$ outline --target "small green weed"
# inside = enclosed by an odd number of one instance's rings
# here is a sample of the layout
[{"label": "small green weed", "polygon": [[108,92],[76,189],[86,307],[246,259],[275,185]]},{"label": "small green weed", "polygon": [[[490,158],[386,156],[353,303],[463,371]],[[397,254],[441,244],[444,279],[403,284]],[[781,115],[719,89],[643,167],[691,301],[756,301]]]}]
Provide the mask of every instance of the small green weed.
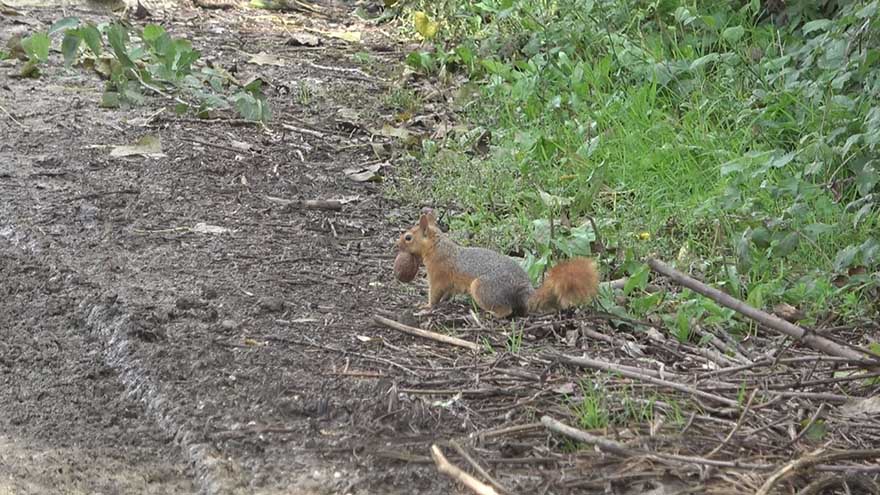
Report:
[{"label": "small green weed", "polygon": [[573,404],[573,410],[581,427],[588,430],[600,429],[608,426],[611,419],[611,414],[606,403],[607,396],[601,386],[586,379],[580,383],[580,387],[583,397],[580,402]]},{"label": "small green weed", "polygon": [[521,327],[518,329],[515,323],[512,323],[510,332],[507,338],[507,351],[512,354],[517,354],[521,351],[522,347],[523,331]]}]

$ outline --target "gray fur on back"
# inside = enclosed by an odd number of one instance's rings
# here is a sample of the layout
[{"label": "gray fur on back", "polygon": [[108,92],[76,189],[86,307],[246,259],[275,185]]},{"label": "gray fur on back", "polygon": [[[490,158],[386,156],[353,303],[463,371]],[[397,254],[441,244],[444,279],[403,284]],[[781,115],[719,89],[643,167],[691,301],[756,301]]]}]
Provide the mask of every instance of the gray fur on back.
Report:
[{"label": "gray fur on back", "polygon": [[[459,248],[455,256],[455,266],[466,274],[476,277],[507,279],[511,285],[532,287],[527,274],[518,263],[509,257],[487,249],[475,247]],[[468,256],[463,256],[466,252]]]}]

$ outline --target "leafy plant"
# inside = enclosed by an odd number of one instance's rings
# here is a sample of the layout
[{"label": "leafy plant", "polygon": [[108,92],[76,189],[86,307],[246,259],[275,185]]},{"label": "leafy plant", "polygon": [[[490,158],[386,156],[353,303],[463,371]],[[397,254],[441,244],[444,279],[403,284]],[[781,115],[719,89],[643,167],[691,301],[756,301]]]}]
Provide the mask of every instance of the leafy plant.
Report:
[{"label": "leafy plant", "polygon": [[[879,314],[880,287],[880,161],[876,160],[880,133],[880,31],[878,1],[828,2],[821,9],[802,1],[786,3],[787,24],[775,24],[763,17],[761,2],[627,2],[616,0],[433,2],[407,2],[408,13],[422,12],[439,29],[406,58],[412,68],[449,85],[451,73],[466,80],[458,116],[472,129],[492,129],[490,140],[478,154],[468,137],[452,136],[425,147],[424,163],[431,168],[434,199],[462,206],[456,225],[473,233],[476,241],[510,251],[526,252],[525,266],[534,278],[557,256],[584,251],[558,219],[566,218],[577,227],[590,215],[602,226],[603,242],[619,253],[633,249],[637,258],[649,252],[672,260],[684,251],[705,267],[705,279],[760,307],[794,299],[811,318],[833,309],[853,318]],[[673,301],[641,294],[628,286],[633,314],[667,309],[667,325],[682,340],[690,339],[689,326],[724,317],[687,294]]]},{"label": "leafy plant", "polygon": [[271,119],[271,112],[262,91],[262,82],[258,79],[241,84],[220,68],[195,67],[201,56],[188,40],[173,37],[159,25],[149,24],[140,30],[119,22],[99,25],[82,21],[75,17],[66,17],[54,23],[47,33],[35,33],[22,41],[22,46],[29,57],[29,65],[47,62],[51,36],[62,32],[61,51],[66,67],[70,67],[87,58],[94,69],[109,80],[100,104],[106,108],[144,102],[144,91],[174,100],[177,113],[192,111],[206,117],[210,112],[235,108],[244,119],[265,122]]}]

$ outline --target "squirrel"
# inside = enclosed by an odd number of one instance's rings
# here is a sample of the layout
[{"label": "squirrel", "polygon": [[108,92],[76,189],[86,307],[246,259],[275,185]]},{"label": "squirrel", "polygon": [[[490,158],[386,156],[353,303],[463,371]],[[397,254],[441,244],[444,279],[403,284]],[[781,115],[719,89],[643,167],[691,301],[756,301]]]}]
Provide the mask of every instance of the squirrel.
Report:
[{"label": "squirrel", "polygon": [[538,289],[533,288],[526,272],[515,260],[503,254],[484,248],[459,246],[440,230],[432,213],[421,214],[419,224],[399,235],[398,249],[411,255],[426,267],[429,290],[429,301],[423,308],[428,310],[451,295],[468,293],[481,308],[500,318],[525,315],[555,309],[564,309],[586,303],[597,293],[599,276],[595,262],[589,258],[573,258],[560,263],[550,269],[544,282]]}]

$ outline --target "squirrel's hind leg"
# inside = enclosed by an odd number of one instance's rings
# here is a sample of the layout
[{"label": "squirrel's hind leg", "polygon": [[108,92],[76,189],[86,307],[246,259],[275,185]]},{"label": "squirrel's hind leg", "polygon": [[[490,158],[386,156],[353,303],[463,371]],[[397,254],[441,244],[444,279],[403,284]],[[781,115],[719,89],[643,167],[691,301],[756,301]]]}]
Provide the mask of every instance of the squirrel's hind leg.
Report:
[{"label": "squirrel's hind leg", "polygon": [[509,298],[504,297],[502,285],[497,284],[493,288],[493,281],[484,277],[473,279],[470,285],[469,292],[472,297],[480,308],[489,312],[497,318],[505,318],[511,316],[515,310],[510,303]]}]

